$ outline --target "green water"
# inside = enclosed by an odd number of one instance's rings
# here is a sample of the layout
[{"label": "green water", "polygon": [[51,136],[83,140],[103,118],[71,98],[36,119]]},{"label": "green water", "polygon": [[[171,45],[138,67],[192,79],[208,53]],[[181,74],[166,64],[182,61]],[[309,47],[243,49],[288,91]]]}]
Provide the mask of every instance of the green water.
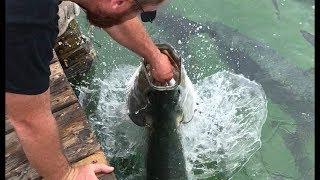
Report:
[{"label": "green water", "polygon": [[[159,11],[164,10],[179,14],[195,22],[201,23],[212,22],[221,22],[237,30],[243,34],[260,42],[267,44],[287,60],[291,64],[302,70],[308,70],[314,67],[314,47],[301,36],[300,30],[304,30],[314,35],[314,1],[284,0],[278,2],[280,13],[279,20],[271,0],[243,0],[239,1],[229,0],[192,0],[188,1],[180,0],[174,0]],[[268,114],[267,119],[263,127],[261,136],[262,146],[250,159],[242,169],[233,176],[233,180],[262,179],[314,179],[314,131],[305,127],[306,122],[286,110],[291,107],[290,103],[287,107],[267,95],[268,101]],[[123,64],[138,65],[138,56],[114,42],[106,33],[96,28],[88,35],[88,23],[85,19],[85,15],[82,12],[78,18],[82,32],[93,40],[98,57],[94,62],[90,71],[72,81],[76,90],[80,87],[86,87],[99,90],[99,86],[95,85],[94,79],[105,79],[111,70]],[[184,56],[189,68],[190,78],[196,81],[228,67],[226,63],[218,56],[219,52],[215,51],[208,35],[192,35],[187,44],[180,44],[179,46],[187,47],[188,51]],[[118,179],[123,179],[125,174],[140,170],[136,167],[141,164],[139,156],[130,157],[138,162],[133,163],[120,158],[111,160],[116,163],[117,172],[123,176]],[[154,24],[146,24],[147,29],[154,41],[167,37],[170,43],[176,43],[180,39],[169,38],[173,35],[158,31],[159,27]],[[101,97],[96,94],[86,97],[88,102],[85,107],[89,117],[95,119],[97,102]],[[98,134],[101,142],[103,138]],[[314,101],[310,103],[314,106]]]}]

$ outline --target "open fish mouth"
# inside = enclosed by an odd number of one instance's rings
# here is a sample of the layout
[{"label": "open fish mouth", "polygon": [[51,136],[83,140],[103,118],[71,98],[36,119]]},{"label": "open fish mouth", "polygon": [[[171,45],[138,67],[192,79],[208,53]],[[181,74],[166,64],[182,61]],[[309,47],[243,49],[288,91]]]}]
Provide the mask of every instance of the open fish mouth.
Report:
[{"label": "open fish mouth", "polygon": [[192,83],[188,77],[182,63],[183,59],[169,43],[158,43],[156,45],[163,54],[167,55],[174,69],[173,72],[173,77],[170,82],[165,85],[158,85],[152,76],[150,65],[146,61],[142,61],[140,65],[129,81],[127,90],[128,94],[128,99],[127,103],[129,111],[129,116],[132,121],[139,126],[151,126],[152,122],[155,117],[154,113],[154,109],[160,109],[172,103],[176,104],[174,109],[167,113],[178,115],[175,119],[179,125],[183,120],[189,121],[192,118],[194,105],[192,94],[193,90]]},{"label": "open fish mouth", "polygon": [[173,78],[169,81],[171,82],[167,83],[163,86],[157,84],[155,80],[151,75],[151,71],[150,66],[145,60],[142,67],[142,71],[144,71],[146,78],[150,86],[153,90],[162,91],[174,90],[175,89],[180,85],[181,81],[181,56],[180,56],[176,53],[175,49],[172,48],[172,46],[166,43],[161,43],[163,44],[156,44],[160,51],[161,53],[166,54],[171,63],[174,68],[173,73],[174,73]]}]

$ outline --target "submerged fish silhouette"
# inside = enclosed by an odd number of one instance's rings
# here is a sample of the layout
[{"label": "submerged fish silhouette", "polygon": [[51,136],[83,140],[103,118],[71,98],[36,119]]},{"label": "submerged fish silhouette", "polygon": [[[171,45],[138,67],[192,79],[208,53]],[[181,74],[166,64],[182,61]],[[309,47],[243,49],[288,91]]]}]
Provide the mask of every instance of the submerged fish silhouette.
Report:
[{"label": "submerged fish silhouette", "polygon": [[278,19],[280,20],[280,12],[277,0],[272,0],[273,5],[276,10],[276,14]]},{"label": "submerged fish silhouette", "polygon": [[[281,105],[281,109],[290,114],[296,122],[304,126],[298,126],[297,134],[302,138],[295,142],[302,148],[298,149],[288,145],[288,146],[294,157],[300,157],[304,154],[305,150],[303,139],[305,132],[314,133],[315,110],[314,105],[314,73],[312,70],[306,71],[292,64],[284,57],[266,44],[258,41],[243,34],[231,27],[219,22],[215,22],[199,23],[178,15],[168,12],[160,11],[155,25],[159,26],[168,34],[174,34],[169,37],[170,42],[178,42],[179,39],[182,43],[175,44],[176,47],[187,44],[192,35],[203,33],[208,35],[212,43],[216,48],[221,59],[225,61],[228,66],[236,73],[243,74],[244,76],[256,81],[262,85],[267,96],[274,102]],[[310,159],[308,158],[301,163],[296,160],[296,164],[301,174],[308,175],[308,170],[303,168],[308,166]],[[315,37],[307,33],[302,33],[311,41]],[[184,51],[189,54],[188,49],[183,46],[180,51]]]},{"label": "submerged fish silhouette", "polygon": [[302,30],[300,30],[301,33],[304,38],[314,47],[314,35],[313,35],[306,31]]}]

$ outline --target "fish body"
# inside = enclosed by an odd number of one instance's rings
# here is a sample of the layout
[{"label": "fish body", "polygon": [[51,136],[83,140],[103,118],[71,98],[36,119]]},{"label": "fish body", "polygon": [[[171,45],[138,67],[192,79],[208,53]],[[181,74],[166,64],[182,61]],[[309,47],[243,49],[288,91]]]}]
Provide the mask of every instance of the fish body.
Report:
[{"label": "fish body", "polygon": [[171,59],[175,61],[176,70],[174,76],[173,85],[166,87],[155,86],[149,73],[148,65],[144,63],[141,64],[129,81],[128,96],[128,101],[129,116],[134,123],[138,125],[146,128],[147,145],[146,162],[146,179],[155,180],[155,179],[164,180],[183,180],[187,179],[187,175],[185,161],[181,141],[179,126],[182,121],[188,120],[192,117],[193,107],[194,106],[192,97],[190,91],[193,91],[190,81],[181,63],[181,58],[175,54],[174,49],[168,44],[157,44],[161,51],[166,51],[168,56],[173,57]]}]

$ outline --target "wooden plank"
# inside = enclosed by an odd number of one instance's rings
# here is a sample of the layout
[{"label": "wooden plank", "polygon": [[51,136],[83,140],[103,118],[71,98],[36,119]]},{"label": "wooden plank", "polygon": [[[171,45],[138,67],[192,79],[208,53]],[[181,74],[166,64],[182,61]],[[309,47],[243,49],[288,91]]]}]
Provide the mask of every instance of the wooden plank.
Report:
[{"label": "wooden plank", "polygon": [[59,62],[53,63],[55,64],[50,65],[51,74],[50,79],[51,107],[52,112],[56,112],[77,102],[77,98],[73,91],[73,90],[68,81]]},{"label": "wooden plank", "polygon": [[93,61],[88,61],[86,62],[78,62],[77,64],[73,64],[75,65],[68,67],[70,68],[65,69],[65,73],[68,78],[72,78],[87,71],[88,70],[88,66],[91,66],[92,62]]},{"label": "wooden plank", "polygon": [[61,35],[61,36],[57,38],[56,43],[54,48],[57,53],[57,57],[58,56],[60,60],[62,60],[68,57],[68,54],[72,54],[72,52],[77,51],[74,49],[81,48],[82,40],[81,33],[78,25],[75,19],[69,23],[67,30]]},{"label": "wooden plank", "polygon": [[73,90],[68,81],[59,62],[57,62],[50,65],[51,76],[50,74],[50,94],[51,108],[52,112],[55,112],[60,110],[78,101],[76,96],[73,91]]},{"label": "wooden plank", "polygon": [[104,152],[100,150],[87,157],[83,159],[72,164],[73,167],[76,167],[88,164],[101,163],[105,164],[109,164],[105,157]]},{"label": "wooden plank", "polygon": [[[71,51],[66,51],[62,54],[59,56],[60,60],[69,59],[72,59],[72,61],[77,61],[73,58],[71,58],[69,57],[74,56],[78,54],[85,54],[85,52],[81,46],[76,46],[78,47],[70,50]],[[66,67],[68,67],[69,63],[73,63],[69,60],[68,60],[68,64],[66,64]]]},{"label": "wooden plank", "polygon": [[51,74],[50,79],[50,90],[51,98],[50,96],[51,104],[51,108],[52,112],[56,112],[68,106],[77,102],[77,98],[73,91],[73,90],[68,81],[59,62],[53,63],[55,64],[50,65]]},{"label": "wooden plank", "polygon": [[74,93],[72,89],[73,88],[69,88],[61,90],[61,92],[51,96],[51,111],[54,113],[63,109],[73,104],[78,102],[77,98]]},{"label": "wooden plank", "polygon": [[50,76],[50,80],[53,78],[58,78],[54,76],[61,75],[62,75],[64,74],[62,66],[61,67],[60,62],[55,62],[51,64],[50,63],[50,67],[49,65],[51,74]]},{"label": "wooden plank", "polygon": [[51,76],[50,74],[50,94],[52,95],[54,95],[60,92],[58,91],[61,90],[65,89],[69,87],[71,87],[67,79],[59,62],[57,62],[50,65]]},{"label": "wooden plank", "polygon": [[8,174],[6,171],[5,178],[8,180],[40,180],[41,178],[37,172],[31,167],[28,161],[27,162],[18,167],[13,170],[8,172]]},{"label": "wooden plank", "polygon": [[[94,59],[96,55],[95,56],[95,51],[92,43],[89,39],[82,36],[78,25],[76,20],[72,20],[69,24],[65,32],[58,38],[54,47],[60,62],[68,79],[72,78],[79,74],[87,71],[91,67],[91,63]],[[82,66],[83,61],[87,65]]]},{"label": "wooden plank", "polygon": [[26,158],[18,139],[16,134],[14,131],[5,136],[6,141],[5,146],[5,152],[6,168],[5,166],[6,175],[11,171],[17,167],[27,162],[27,158]]}]

